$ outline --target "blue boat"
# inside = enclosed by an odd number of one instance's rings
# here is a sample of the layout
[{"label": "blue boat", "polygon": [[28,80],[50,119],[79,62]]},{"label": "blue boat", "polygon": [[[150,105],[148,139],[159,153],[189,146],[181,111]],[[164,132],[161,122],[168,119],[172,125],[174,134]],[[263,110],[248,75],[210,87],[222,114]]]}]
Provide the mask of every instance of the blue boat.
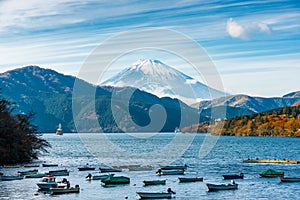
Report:
[{"label": "blue boat", "polygon": [[244,178],[244,174],[243,173],[239,173],[239,174],[223,175],[224,179],[243,179]]}]

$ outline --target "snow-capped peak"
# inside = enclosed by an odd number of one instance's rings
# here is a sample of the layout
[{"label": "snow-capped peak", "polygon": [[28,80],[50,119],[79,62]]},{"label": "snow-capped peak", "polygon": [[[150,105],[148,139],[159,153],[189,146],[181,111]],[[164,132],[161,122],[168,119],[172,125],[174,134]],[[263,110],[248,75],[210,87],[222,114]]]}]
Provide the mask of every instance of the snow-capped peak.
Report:
[{"label": "snow-capped peak", "polygon": [[211,97],[210,91],[216,92],[221,95],[225,94],[216,90],[212,89],[205,85],[177,70],[169,66],[158,60],[145,59],[147,60],[139,60],[115,76],[104,82],[100,85],[107,85],[121,87],[129,86],[138,88],[145,91],[153,94],[159,97],[166,97],[177,98],[189,104],[197,102],[200,99],[210,99]]}]

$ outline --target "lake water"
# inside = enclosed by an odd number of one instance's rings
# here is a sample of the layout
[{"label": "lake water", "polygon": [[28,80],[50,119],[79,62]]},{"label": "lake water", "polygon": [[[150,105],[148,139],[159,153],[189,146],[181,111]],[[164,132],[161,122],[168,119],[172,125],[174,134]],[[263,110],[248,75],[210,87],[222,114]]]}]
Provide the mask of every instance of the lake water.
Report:
[{"label": "lake water", "polygon": [[[124,134],[112,134],[105,136],[105,140],[99,140],[99,136],[87,134],[80,138],[78,134],[66,134],[59,136],[52,134],[44,134],[43,138],[50,142],[52,146],[48,153],[44,153],[36,163],[55,163],[61,165],[57,167],[38,167],[40,172],[65,168],[71,171],[68,178],[73,186],[76,184],[80,185],[81,190],[79,194],[50,195],[39,192],[36,184],[40,179],[27,179],[12,181],[0,181],[0,199],[114,199],[138,199],[136,192],[141,191],[166,191],[169,186],[176,192],[176,199],[299,199],[300,193],[300,183],[280,183],[279,178],[268,179],[259,177],[259,173],[271,168],[278,171],[284,171],[286,176],[300,176],[300,165],[270,164],[259,164],[243,163],[242,160],[250,157],[268,158],[272,159],[275,157],[279,159],[287,158],[300,160],[300,138],[264,137],[219,137],[217,142],[204,158],[199,158],[199,150],[205,139],[206,135],[190,135],[180,134],[179,139],[174,142],[178,146],[177,150],[171,147],[166,149],[162,158],[157,153],[149,154],[149,152],[158,151],[174,141],[174,134],[166,133],[140,137],[134,137]],[[86,181],[85,177],[89,172],[83,171],[78,171],[77,167],[82,167],[87,164],[97,168],[106,165],[119,165],[137,164],[154,166],[153,170],[147,171],[131,171],[125,170],[118,174],[130,177],[131,184],[108,188],[103,187],[100,181]],[[167,163],[171,161],[176,164],[186,163],[188,167],[184,176],[197,176],[204,177],[204,182],[186,183],[179,183],[177,175],[158,177],[155,173],[160,163]],[[236,181],[239,185],[238,190],[230,191],[207,192],[206,183],[228,183],[228,180],[223,180],[222,174],[233,174],[243,172],[245,177]],[[167,179],[166,185],[143,187],[143,180],[154,180],[156,179]],[[6,174],[13,174],[18,171],[29,170],[24,168],[16,169],[0,169]],[[90,172],[94,175],[100,174],[99,170]],[[180,156],[176,155],[186,148],[186,151]],[[118,150],[123,150],[126,154],[120,154]],[[109,146],[118,147],[111,150]],[[85,149],[92,146],[96,147],[92,149]],[[63,177],[57,177],[58,181]]]}]

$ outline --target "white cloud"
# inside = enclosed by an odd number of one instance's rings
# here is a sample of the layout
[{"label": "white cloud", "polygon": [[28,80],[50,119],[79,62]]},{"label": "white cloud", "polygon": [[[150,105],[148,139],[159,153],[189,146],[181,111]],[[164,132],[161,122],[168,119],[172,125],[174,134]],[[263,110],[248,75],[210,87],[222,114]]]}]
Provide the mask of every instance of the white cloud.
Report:
[{"label": "white cloud", "polygon": [[250,24],[246,26],[239,24],[231,18],[227,21],[227,31],[230,36],[234,38],[246,39],[250,39],[253,35],[260,33],[270,34],[271,33],[271,29],[267,24],[262,22],[254,23]]}]

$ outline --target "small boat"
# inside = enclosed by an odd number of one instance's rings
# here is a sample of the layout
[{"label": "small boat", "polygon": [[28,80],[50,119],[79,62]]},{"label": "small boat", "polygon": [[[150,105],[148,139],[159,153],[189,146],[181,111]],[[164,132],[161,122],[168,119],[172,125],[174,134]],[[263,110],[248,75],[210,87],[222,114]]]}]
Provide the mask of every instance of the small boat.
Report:
[{"label": "small boat", "polygon": [[89,174],[86,178],[87,181],[96,180],[102,180],[108,177],[110,175],[105,174],[107,175],[93,175]]},{"label": "small boat", "polygon": [[285,177],[281,176],[279,177],[281,181],[282,182],[300,182],[300,177]]},{"label": "small boat", "polygon": [[166,170],[185,170],[187,167],[186,163],[185,165],[175,165],[163,166],[159,169]]},{"label": "small boat", "polygon": [[129,184],[130,182],[130,178],[123,176],[114,176],[113,174],[111,175],[110,175],[106,178],[101,180],[101,182],[105,184],[106,185],[122,184]]},{"label": "small boat", "polygon": [[40,189],[44,189],[57,188],[66,188],[70,187],[70,182],[65,178],[63,178],[63,180],[59,182],[57,182],[55,181],[55,177],[51,175],[47,175],[49,176],[42,177],[44,178],[38,183],[37,184]]},{"label": "small boat", "polygon": [[210,192],[211,191],[226,190],[231,190],[238,189],[238,184],[234,183],[228,184],[210,184],[208,183],[206,184]]},{"label": "small boat", "polygon": [[24,178],[23,176],[0,176],[0,180],[5,181],[20,180]]},{"label": "small boat", "polygon": [[179,178],[179,182],[183,183],[184,182],[196,182],[201,181],[202,182],[203,181],[203,177],[179,177],[178,180]]},{"label": "small boat", "polygon": [[42,167],[58,167],[58,164],[42,164]]},{"label": "small boat", "polygon": [[80,188],[79,185],[75,185],[75,187],[63,188],[50,188],[51,193],[52,195],[56,194],[60,194],[73,193],[78,193],[80,192]]},{"label": "small boat", "polygon": [[63,135],[62,127],[60,123],[58,126],[58,129],[56,131],[56,135]]},{"label": "small boat", "polygon": [[37,173],[35,174],[29,174],[25,175],[25,178],[42,178],[48,175],[45,173]]},{"label": "small boat", "polygon": [[160,169],[155,173],[158,173],[156,174],[160,176],[163,175],[183,175],[184,174],[184,170],[164,170]]},{"label": "small boat", "polygon": [[99,168],[100,171],[104,173],[105,172],[122,172],[122,170],[121,169],[111,168]]},{"label": "small boat", "polygon": [[271,178],[277,177],[284,176],[284,172],[280,172],[272,170],[273,169],[267,169],[269,170],[262,172],[264,173],[258,174],[262,177],[269,178]]},{"label": "small boat", "polygon": [[45,189],[56,188],[57,186],[57,182],[55,181],[55,177],[51,175],[50,175],[43,177],[43,178],[38,184],[37,182],[37,186],[41,189]]},{"label": "small boat", "polygon": [[39,167],[39,165],[32,164],[34,165],[24,165],[24,168],[32,168]]},{"label": "small boat", "polygon": [[24,171],[20,171],[16,172],[19,173],[21,175],[25,176],[26,175],[33,174],[37,174],[38,170],[36,169],[32,170]]},{"label": "small boat", "polygon": [[50,172],[46,173],[47,175],[60,176],[69,176],[69,171],[59,171],[57,172]]},{"label": "small boat", "polygon": [[168,199],[172,198],[173,194],[177,194],[169,188],[168,188],[167,192],[137,192],[137,193],[140,197],[140,199]]},{"label": "small boat", "polygon": [[166,184],[166,180],[154,180],[148,181],[144,180],[143,182],[145,186],[154,185],[165,185]]},{"label": "small boat", "polygon": [[81,171],[92,171],[96,169],[92,167],[91,167],[79,167],[78,170]]},{"label": "small boat", "polygon": [[224,179],[232,179],[230,180],[235,179],[243,179],[244,178],[244,174],[243,173],[239,173],[239,174],[224,175],[223,176]]}]

